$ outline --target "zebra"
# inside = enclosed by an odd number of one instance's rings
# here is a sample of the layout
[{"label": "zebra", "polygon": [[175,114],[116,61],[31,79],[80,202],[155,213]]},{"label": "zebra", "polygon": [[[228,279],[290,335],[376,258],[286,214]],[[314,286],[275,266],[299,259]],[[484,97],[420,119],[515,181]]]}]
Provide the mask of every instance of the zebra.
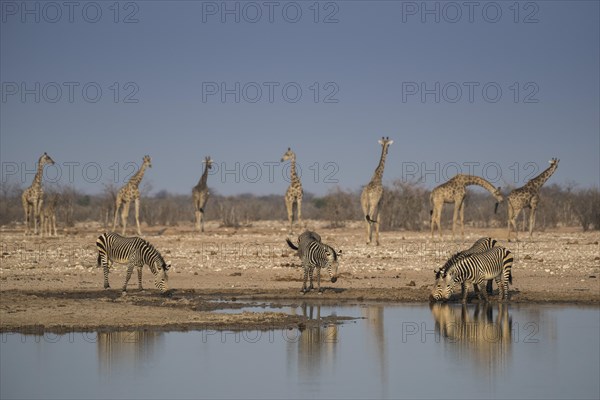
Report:
[{"label": "zebra", "polygon": [[[467,256],[485,251],[496,246],[497,242],[496,240],[490,237],[482,237],[475,242],[470,248],[463,251],[458,252],[452,255],[440,269],[434,271],[435,276],[436,280],[456,262],[461,259]],[[488,294],[493,294],[492,285],[492,281],[491,279],[487,281],[486,289]],[[465,287],[463,282],[461,288],[461,292],[464,296]]]},{"label": "zebra", "polygon": [[[289,238],[285,240],[289,246],[298,252],[304,270],[303,285],[301,292],[304,294],[314,288],[313,283],[313,272],[316,267],[317,271],[317,282],[319,295],[322,293],[321,284],[321,268],[326,267],[332,283],[337,282],[338,258],[341,254],[341,249],[338,253],[330,246],[321,242],[321,238],[317,233],[310,231],[306,231],[298,237],[298,246],[294,245]],[[307,288],[307,281],[310,277],[310,284]]]},{"label": "zebra", "polygon": [[[510,251],[502,247],[494,247],[485,251],[469,255],[458,260],[445,271],[441,272],[431,293],[430,300],[435,301],[442,299],[446,300],[450,298],[457,283],[463,284],[469,282],[473,283],[476,291],[483,282],[490,279],[495,279],[499,289],[501,300],[508,300],[508,283],[512,284],[512,275],[511,270],[513,262],[513,257]],[[487,301],[488,297],[485,291],[479,290],[478,294],[481,299]],[[462,302],[466,304],[467,294],[466,289],[462,295]]]},{"label": "zebra", "polygon": [[113,232],[107,232],[98,237],[96,244],[98,251],[98,267],[102,266],[104,274],[104,289],[111,288],[108,281],[109,267],[113,262],[122,263],[127,263],[127,272],[122,291],[124,296],[126,293],[126,288],[134,267],[137,267],[138,277],[138,286],[139,290],[143,290],[142,283],[142,267],[147,264],[155,277],[155,285],[163,295],[169,295],[167,272],[171,265],[166,263],[160,253],[147,241],[139,237],[125,237]]}]

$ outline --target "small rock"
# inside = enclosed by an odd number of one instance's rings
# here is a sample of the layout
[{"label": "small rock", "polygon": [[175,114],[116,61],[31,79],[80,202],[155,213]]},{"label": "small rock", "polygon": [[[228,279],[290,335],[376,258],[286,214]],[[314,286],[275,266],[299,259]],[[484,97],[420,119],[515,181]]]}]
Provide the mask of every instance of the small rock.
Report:
[{"label": "small rock", "polygon": [[596,278],[596,276],[594,275],[590,275],[589,278]]},{"label": "small rock", "polygon": [[230,274],[228,275],[230,276],[240,276],[243,274],[240,272],[234,272]]},{"label": "small rock", "polygon": [[198,272],[196,271],[195,270],[194,275],[198,275]]},{"label": "small rock", "polygon": [[530,260],[533,258],[529,255],[525,255],[524,258],[524,260]]},{"label": "small rock", "polygon": [[406,285],[408,286],[412,286],[412,287],[416,286],[416,284],[414,280],[412,280]]}]

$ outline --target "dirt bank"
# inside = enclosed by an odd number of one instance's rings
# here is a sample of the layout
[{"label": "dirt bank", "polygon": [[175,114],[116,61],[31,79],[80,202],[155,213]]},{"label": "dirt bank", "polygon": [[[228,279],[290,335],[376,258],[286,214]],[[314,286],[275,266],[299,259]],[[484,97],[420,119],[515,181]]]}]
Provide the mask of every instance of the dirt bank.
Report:
[{"label": "dirt bank", "polygon": [[1,230],[0,299],[0,331],[42,331],[159,329],[164,330],[209,329],[269,329],[304,326],[315,322],[302,315],[289,315],[286,308],[257,310],[272,303],[276,306],[296,305],[308,301],[353,304],[370,301],[385,302],[426,302],[433,282],[433,269],[441,264],[453,253],[467,247],[479,237],[490,234],[515,254],[511,303],[561,303],[600,304],[600,235],[596,232],[584,233],[574,229],[535,233],[532,239],[522,234],[522,242],[506,243],[506,230],[469,230],[464,240],[448,237],[432,240],[427,232],[382,232],[380,247],[364,245],[362,224],[353,222],[343,229],[327,229],[323,223],[308,221],[308,227],[317,230],[326,242],[343,251],[339,272],[341,277],[334,285],[324,279],[325,294],[300,294],[302,272],[297,259],[285,243],[286,227],[284,222],[265,222],[241,229],[220,228],[209,222],[206,234],[194,233],[191,226],[144,229],[145,238],[153,243],[173,265],[168,283],[174,291],[169,299],[157,294],[148,268],[144,269],[144,292],[137,291],[137,277],[130,279],[128,296],[122,296],[119,289],[124,279],[125,266],[117,265],[110,273],[111,290],[102,290],[102,271],[96,267],[95,239],[103,230],[95,225],[82,225],[63,232],[56,238],[25,237],[19,230]]}]

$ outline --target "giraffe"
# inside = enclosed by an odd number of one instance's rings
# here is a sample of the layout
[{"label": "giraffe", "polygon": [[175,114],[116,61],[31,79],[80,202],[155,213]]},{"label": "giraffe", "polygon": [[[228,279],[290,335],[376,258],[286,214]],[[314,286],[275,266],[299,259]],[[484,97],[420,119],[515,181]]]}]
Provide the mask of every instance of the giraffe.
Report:
[{"label": "giraffe", "polygon": [[297,207],[297,221],[301,223],[301,205],[303,194],[302,185],[296,171],[296,156],[289,146],[287,152],[282,156],[281,163],[290,159],[290,185],[287,190],[285,196],[285,202],[290,228],[290,234],[292,233],[293,219],[293,204],[296,203]]},{"label": "giraffe", "polygon": [[382,180],[388,148],[394,142],[388,138],[390,137],[382,137],[378,142],[382,147],[382,151],[379,163],[370,182],[364,188],[361,194],[361,205],[366,222],[367,238],[367,244],[370,244],[372,240],[373,229],[373,225],[375,225],[375,235],[376,245],[379,246],[379,233],[380,205],[383,194],[383,189]]},{"label": "giraffe", "polygon": [[146,167],[152,167],[151,163],[151,159],[149,155],[145,155],[143,158],[143,163],[138,172],[131,177],[127,184],[120,189],[116,197],[114,220],[113,221],[113,232],[116,227],[119,208],[123,206],[121,213],[122,229],[122,234],[125,235],[128,215],[131,201],[133,200],[135,205],[135,216],[137,228],[137,234],[141,236],[141,232],[139,222],[139,207],[140,201],[139,184],[143,178]]},{"label": "giraffe", "polygon": [[535,216],[537,205],[539,201],[539,191],[542,186],[550,177],[554,173],[558,166],[559,160],[553,157],[549,162],[550,166],[544,171],[536,177],[527,182],[524,186],[513,190],[507,197],[508,209],[508,241],[510,241],[511,225],[514,227],[516,238],[518,241],[518,230],[516,221],[522,209],[526,208],[530,208],[529,219],[529,235],[532,236],[535,220]]},{"label": "giraffe", "polygon": [[192,190],[193,199],[195,210],[195,224],[196,230],[201,230],[201,232],[204,232],[204,208],[207,202],[209,195],[209,191],[207,186],[207,182],[208,170],[212,168],[213,161],[209,156],[204,159],[205,166],[204,171],[198,183]]},{"label": "giraffe", "polygon": [[37,171],[31,186],[23,192],[21,199],[25,215],[26,234],[30,234],[30,221],[33,220],[34,230],[34,234],[37,234],[37,225],[43,203],[43,194],[44,196],[42,185],[43,169],[46,164],[53,165],[54,163],[51,157],[45,152],[40,158],[39,157]]},{"label": "giraffe", "polygon": [[498,204],[503,202],[503,197],[500,191],[500,187],[496,188],[488,181],[478,176],[462,174],[458,174],[449,180],[433,189],[430,195],[431,235],[433,239],[435,225],[437,225],[440,236],[442,236],[441,221],[441,215],[444,203],[454,203],[454,209],[452,230],[453,238],[457,221],[460,213],[461,234],[464,238],[464,201],[466,194],[466,186],[475,185],[481,186],[492,194],[496,198],[495,213],[497,210]]},{"label": "giraffe", "polygon": [[57,194],[51,195],[49,200],[44,202],[40,214],[40,227],[42,236],[47,233],[48,236],[57,236],[56,219],[56,208],[58,200]]}]

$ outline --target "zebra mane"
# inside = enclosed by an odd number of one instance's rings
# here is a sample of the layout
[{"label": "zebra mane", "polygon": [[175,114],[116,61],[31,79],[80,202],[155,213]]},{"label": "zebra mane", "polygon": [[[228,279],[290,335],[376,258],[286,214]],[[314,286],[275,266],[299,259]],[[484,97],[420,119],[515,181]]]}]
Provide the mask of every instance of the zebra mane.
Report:
[{"label": "zebra mane", "polygon": [[464,257],[463,251],[459,251],[451,256],[446,262],[439,270],[435,271],[436,279],[439,279],[440,277],[445,278],[447,272],[454,263]]},{"label": "zebra mane", "polygon": [[161,265],[160,266],[165,272],[168,268],[167,264],[162,256],[162,254],[149,242],[144,239],[139,238],[143,241],[144,245],[145,246],[156,253],[158,261],[159,261]]}]

